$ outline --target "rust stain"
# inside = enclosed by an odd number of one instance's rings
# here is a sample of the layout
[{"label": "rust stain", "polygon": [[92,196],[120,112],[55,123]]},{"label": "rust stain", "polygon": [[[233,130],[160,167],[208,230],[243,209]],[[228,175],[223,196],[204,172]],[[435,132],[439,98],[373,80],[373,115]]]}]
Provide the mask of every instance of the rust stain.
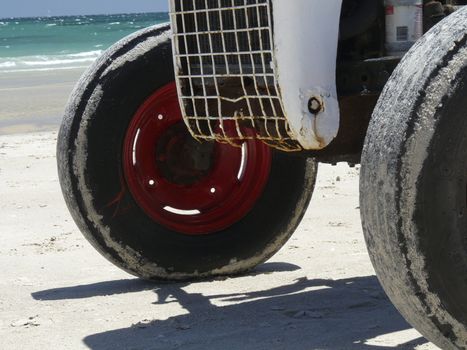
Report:
[{"label": "rust stain", "polygon": [[123,209],[121,207],[122,201],[127,191],[126,184],[122,176],[120,176],[120,185],[121,189],[117,194],[108,204],[104,206],[104,209],[110,208],[114,206],[115,206],[115,209],[112,218],[116,218],[115,217],[120,214],[123,214],[128,211],[131,207],[129,206]]},{"label": "rust stain", "polygon": [[325,140],[322,136],[319,135],[318,130],[317,124],[318,120],[318,116],[315,116],[313,119],[313,123],[312,123],[315,136],[317,142],[318,142],[320,150],[321,149],[325,148],[327,144]]}]

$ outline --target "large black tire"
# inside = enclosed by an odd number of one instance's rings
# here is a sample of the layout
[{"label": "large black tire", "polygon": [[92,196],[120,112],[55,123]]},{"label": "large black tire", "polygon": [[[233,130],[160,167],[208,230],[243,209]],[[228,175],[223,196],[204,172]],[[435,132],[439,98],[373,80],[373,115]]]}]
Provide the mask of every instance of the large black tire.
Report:
[{"label": "large black tire", "polygon": [[379,100],[368,133],[362,161],[361,184],[361,207],[363,227],[370,255],[378,276],[389,297],[406,319],[428,339],[443,349],[467,349],[467,160],[467,9],[463,9],[449,17],[434,28],[409,52],[393,75]]},{"label": "large black tire", "polygon": [[309,203],[314,186],[317,168],[315,161],[273,152],[270,176],[263,192],[249,213],[231,226],[211,234],[201,235],[180,234],[153,220],[139,205],[130,192],[122,168],[123,141],[132,119],[138,109],[154,91],[174,81],[171,41],[169,26],[157,26],[137,33],[112,46],[83,77],[72,95],[58,138],[58,170],[63,193],[72,216],[85,236],[99,252],[116,265],[130,273],[146,279],[191,279],[244,272],[267,260],[283,246],[298,226]]}]

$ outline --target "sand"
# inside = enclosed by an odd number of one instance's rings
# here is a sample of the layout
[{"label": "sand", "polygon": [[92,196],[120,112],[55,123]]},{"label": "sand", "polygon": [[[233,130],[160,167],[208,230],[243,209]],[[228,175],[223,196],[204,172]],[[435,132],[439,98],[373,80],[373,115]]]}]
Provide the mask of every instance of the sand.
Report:
[{"label": "sand", "polygon": [[16,72],[0,74],[0,135],[36,131],[53,130],[57,128],[61,121],[65,105],[69,95],[79,77],[83,72],[83,68],[71,69],[48,71]]},{"label": "sand", "polygon": [[387,299],[376,278],[365,248],[359,217],[358,188],[358,168],[321,166],[316,192],[303,222],[289,243],[272,259],[245,276],[188,284],[157,284],[141,281],[121,271],[102,258],[84,239],[72,221],[61,196],[55,166],[56,131],[0,136],[0,277],[0,349],[243,349],[293,350],[314,349],[437,349],[406,323]]}]

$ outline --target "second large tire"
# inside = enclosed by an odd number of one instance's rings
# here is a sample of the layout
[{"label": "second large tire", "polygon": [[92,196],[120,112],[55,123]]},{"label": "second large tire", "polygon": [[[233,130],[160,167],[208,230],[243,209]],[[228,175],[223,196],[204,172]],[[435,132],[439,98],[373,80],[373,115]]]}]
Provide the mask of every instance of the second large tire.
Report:
[{"label": "second large tire", "polygon": [[361,207],[363,227],[370,255],[378,276],[389,297],[406,319],[426,337],[442,349],[467,349],[467,118],[467,9],[463,9],[446,19],[424,36],[408,54],[394,73],[380,99],[375,111],[368,133],[362,160],[361,187]]}]

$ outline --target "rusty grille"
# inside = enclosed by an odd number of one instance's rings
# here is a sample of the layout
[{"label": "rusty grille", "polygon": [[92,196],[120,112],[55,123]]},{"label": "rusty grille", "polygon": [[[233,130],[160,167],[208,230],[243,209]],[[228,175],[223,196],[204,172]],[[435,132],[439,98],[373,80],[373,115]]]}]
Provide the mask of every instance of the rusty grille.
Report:
[{"label": "rusty grille", "polygon": [[178,91],[181,102],[184,119],[193,137],[200,140],[210,140],[238,145],[244,140],[259,139],[272,146],[287,151],[297,150],[301,148],[290,136],[289,126],[285,116],[274,67],[274,57],[271,0],[171,0],[171,17],[174,41],[174,50]]}]

